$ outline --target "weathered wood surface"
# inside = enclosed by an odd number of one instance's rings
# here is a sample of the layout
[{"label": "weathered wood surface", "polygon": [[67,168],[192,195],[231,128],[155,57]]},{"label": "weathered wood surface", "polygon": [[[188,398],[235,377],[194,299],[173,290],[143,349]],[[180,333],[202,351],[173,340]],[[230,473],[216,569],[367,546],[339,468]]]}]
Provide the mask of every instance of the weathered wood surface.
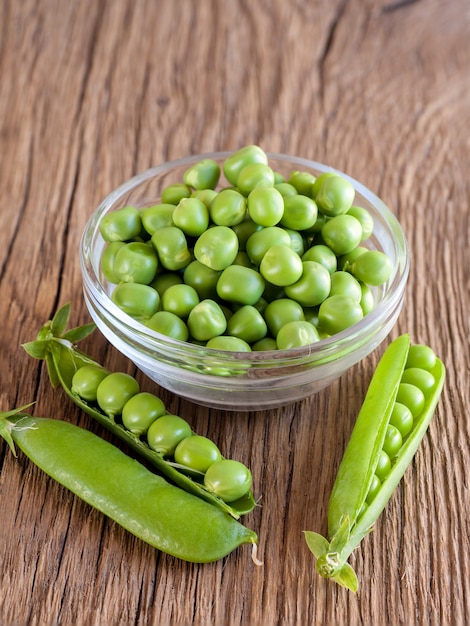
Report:
[{"label": "weathered wood surface", "polygon": [[[324,532],[327,499],[341,455],[380,349],[329,388],[312,398],[280,410],[240,415],[201,408],[161,391],[171,410],[190,417],[196,430],[217,440],[222,448],[251,466],[262,505],[244,520],[259,533],[263,568],[252,565],[249,548],[241,548],[222,562],[201,566],[178,562],[140,542],[50,480],[20,454],[16,461],[3,443],[0,448],[0,623],[4,626],[63,624],[111,625],[125,624],[462,624],[470,619],[468,584],[470,577],[469,520],[469,335],[470,8],[467,0],[398,2],[391,0],[311,1],[176,0],[3,0],[0,4],[0,276],[1,406],[4,410],[36,399],[35,414],[62,417],[102,432],[48,384],[45,368],[20,349],[63,302],[72,302],[74,324],[90,321],[81,295],[78,244],[86,219],[104,196],[131,175],[170,158],[257,143],[269,151],[296,154],[330,164],[360,180],[383,198],[400,219],[411,246],[412,264],[406,304],[393,333],[410,332],[414,341],[431,344],[449,366],[446,388],[430,430],[380,522],[351,559],[362,584],[356,596],[318,577],[301,533],[305,528]],[[127,362],[99,336],[84,347],[111,369],[129,368]]]}]

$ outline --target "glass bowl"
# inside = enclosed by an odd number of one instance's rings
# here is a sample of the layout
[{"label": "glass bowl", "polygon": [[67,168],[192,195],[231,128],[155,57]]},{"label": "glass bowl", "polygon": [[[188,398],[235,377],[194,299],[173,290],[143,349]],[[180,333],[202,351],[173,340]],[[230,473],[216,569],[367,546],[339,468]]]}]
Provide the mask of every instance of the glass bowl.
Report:
[{"label": "glass bowl", "polygon": [[[162,387],[199,404],[231,411],[258,410],[287,405],[312,395],[327,386],[375,349],[390,333],[402,308],[409,269],[409,252],[404,234],[397,220],[387,206],[375,195],[361,184],[343,173],[316,162],[287,155],[268,153],[269,165],[287,178],[292,170],[306,171],[316,176],[327,171],[339,173],[353,184],[356,191],[355,204],[368,209],[374,220],[373,234],[366,243],[367,247],[384,251],[392,261],[393,271],[387,283],[374,290],[376,307],[360,321],[342,332],[301,348],[258,352],[230,352],[211,349],[173,339],[149,329],[123,312],[110,298],[112,286],[107,283],[100,272],[100,257],[105,244],[99,229],[100,220],[108,213],[128,205],[139,207],[150,206],[158,202],[163,188],[169,184],[181,182],[187,168],[205,158],[215,159],[220,165],[232,153],[220,152],[193,156],[165,163],[135,176],[108,195],[91,216],[84,230],[80,245],[80,257],[85,301],[93,321],[109,342],[125,355],[146,375]],[[227,184],[221,175],[220,187]]]}]

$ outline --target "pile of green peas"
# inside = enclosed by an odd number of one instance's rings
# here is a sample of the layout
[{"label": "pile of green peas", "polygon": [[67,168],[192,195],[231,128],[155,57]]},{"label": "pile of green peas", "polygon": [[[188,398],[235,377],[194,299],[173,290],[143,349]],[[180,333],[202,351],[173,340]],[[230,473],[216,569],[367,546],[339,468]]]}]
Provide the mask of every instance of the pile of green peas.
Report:
[{"label": "pile of green peas", "polygon": [[364,506],[370,505],[380,490],[382,483],[387,477],[404,443],[413,431],[414,424],[419,421],[420,415],[423,410],[427,398],[434,388],[435,380],[431,372],[436,362],[436,356],[433,350],[427,346],[418,344],[410,346],[406,364],[399,385],[386,433],[384,442]]},{"label": "pile of green peas", "polygon": [[79,368],[72,377],[71,391],[87,402],[96,404],[103,413],[113,420],[120,419],[124,427],[135,436],[145,439],[151,449],[176,466],[196,479],[200,479],[207,490],[228,503],[233,502],[247,494],[252,484],[252,476],[250,470],[239,461],[224,458],[216,444],[208,438],[200,435],[194,434],[188,422],[179,416],[168,413],[162,400],[153,394],[141,390],[137,379],[124,372],[110,372],[100,365],[90,364]]},{"label": "pile of green peas", "polygon": [[[374,223],[369,210],[354,205],[355,189],[349,180],[335,172],[325,172],[316,177],[308,172],[294,171],[286,178],[270,168],[267,155],[258,145],[248,145],[229,155],[221,166],[213,159],[203,159],[185,170],[182,182],[165,186],[158,204],[141,208],[127,206],[107,214],[100,221],[100,231],[106,243],[101,258],[101,274],[113,287],[110,298],[124,311],[153,330],[175,339],[213,348],[241,352],[288,349],[307,345],[342,331],[361,320],[376,306],[372,289],[386,283],[392,273],[392,264],[386,253],[368,248],[363,244],[372,234]],[[228,185],[217,190],[223,174]]]}]

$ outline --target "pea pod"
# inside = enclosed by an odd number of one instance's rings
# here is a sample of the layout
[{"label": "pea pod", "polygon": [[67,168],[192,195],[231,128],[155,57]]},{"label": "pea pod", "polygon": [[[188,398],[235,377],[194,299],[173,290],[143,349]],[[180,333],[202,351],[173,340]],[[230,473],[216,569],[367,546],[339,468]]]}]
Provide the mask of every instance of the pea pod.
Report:
[{"label": "pea pod", "polygon": [[[432,357],[428,363],[427,376],[415,378],[426,380],[425,394],[418,387],[414,387],[415,395],[422,400],[419,411],[414,415],[411,430],[407,424],[401,442],[390,459],[383,449],[391,450],[390,437],[400,431],[389,423],[395,407],[404,408],[402,404],[403,396],[402,389],[409,377],[404,375],[411,351],[409,335],[402,335],[392,342],[385,351],[374,373],[340,465],[330,497],[328,508],[328,539],[315,532],[305,531],[307,545],[316,557],[316,571],[325,578],[332,578],[341,585],[355,592],[358,587],[357,576],[347,560],[365,536],[383,511],[411,461],[427,429],[440,397],[445,377],[445,368],[442,362],[426,347]],[[431,376],[434,382],[432,386],[428,385]]]},{"label": "pea pod", "polygon": [[72,391],[72,380],[75,373],[84,365],[99,365],[96,361],[76,348],[74,344],[88,335],[96,328],[94,324],[66,330],[70,313],[70,307],[67,303],[56,314],[53,319],[44,325],[39,332],[36,340],[22,345],[29,355],[46,361],[50,380],[54,387],[61,386],[72,401],[85,412],[118,437],[149,462],[161,473],[173,483],[188,492],[201,498],[237,519],[242,515],[253,510],[255,503],[251,490],[237,501],[228,503],[209,491],[202,483],[192,477],[178,465],[164,458],[137,435],[131,432],[111,416],[106,414],[94,403],[88,402]]},{"label": "pea pod", "polygon": [[[115,521],[133,534],[159,550],[189,562],[205,563],[220,559],[244,543],[252,543],[255,551],[257,538],[256,534],[219,509],[173,485],[153,473],[110,443],[89,431],[64,421],[54,419],[33,417],[22,413],[24,408],[0,414],[0,435],[7,441],[15,455],[15,444],[43,471],[89,504]],[[254,551],[253,560],[259,564]]]}]

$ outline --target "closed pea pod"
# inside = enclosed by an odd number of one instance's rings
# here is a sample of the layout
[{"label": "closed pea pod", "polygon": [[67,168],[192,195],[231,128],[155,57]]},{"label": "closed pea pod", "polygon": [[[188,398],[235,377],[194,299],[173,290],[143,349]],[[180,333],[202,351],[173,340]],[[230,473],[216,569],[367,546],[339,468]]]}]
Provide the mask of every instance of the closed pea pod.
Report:
[{"label": "closed pea pod", "polygon": [[[398,430],[389,424],[398,396],[399,387],[408,383],[401,383],[408,356],[411,352],[409,335],[402,335],[390,344],[380,360],[372,379],[339,468],[330,498],[328,510],[328,540],[317,533],[306,531],[305,536],[308,546],[317,558],[316,567],[318,573],[356,592],[358,584],[357,578],[347,559],[370,530],[390,498],[419,446],[433,415],[443,387],[445,376],[445,366],[436,358],[430,372],[434,380],[434,386],[429,392],[420,410],[416,415],[411,430],[398,449],[394,448],[389,470],[385,471],[383,452],[387,434],[395,436]],[[378,468],[381,474],[379,487],[376,478]]]},{"label": "closed pea pod", "polygon": [[206,502],[170,484],[164,479],[152,473],[137,461],[129,457],[113,445],[94,434],[67,422],[55,419],[37,418],[10,412],[0,414],[0,435],[6,439],[13,451],[15,444],[41,469],[55,480],[92,506],[153,547],[181,559],[192,562],[210,562],[223,557],[243,543],[256,544],[256,534]]}]

